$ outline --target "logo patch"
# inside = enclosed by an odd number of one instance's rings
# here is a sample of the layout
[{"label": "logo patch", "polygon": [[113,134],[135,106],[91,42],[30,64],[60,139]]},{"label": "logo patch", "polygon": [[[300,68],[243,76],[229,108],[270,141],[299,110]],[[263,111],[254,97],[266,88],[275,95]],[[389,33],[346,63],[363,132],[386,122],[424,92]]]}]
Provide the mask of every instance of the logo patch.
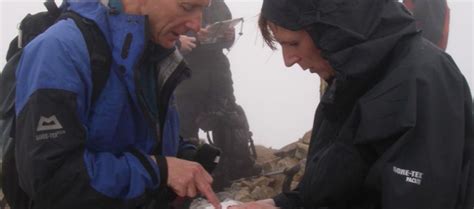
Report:
[{"label": "logo patch", "polygon": [[44,140],[55,139],[66,133],[66,132],[63,128],[63,127],[55,115],[48,117],[41,116],[39,120],[37,128],[37,132],[43,132],[41,133],[36,135],[36,140],[39,141]]},{"label": "logo patch", "polygon": [[419,185],[422,183],[423,173],[418,171],[404,169],[393,166],[393,172],[399,175],[407,177],[405,179],[406,183],[407,182]]},{"label": "logo patch", "polygon": [[41,131],[56,130],[61,129],[63,128],[56,116],[54,115],[50,117],[47,117],[41,116],[37,127],[37,131]]}]

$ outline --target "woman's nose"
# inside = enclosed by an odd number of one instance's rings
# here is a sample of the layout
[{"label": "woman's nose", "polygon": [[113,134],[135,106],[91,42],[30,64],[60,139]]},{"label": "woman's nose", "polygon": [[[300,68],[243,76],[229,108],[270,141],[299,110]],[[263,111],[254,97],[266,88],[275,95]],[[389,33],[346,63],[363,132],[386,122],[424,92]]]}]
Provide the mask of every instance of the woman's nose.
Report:
[{"label": "woman's nose", "polygon": [[299,61],[299,58],[296,56],[284,56],[284,61],[286,66],[289,67],[293,66],[293,65]]}]

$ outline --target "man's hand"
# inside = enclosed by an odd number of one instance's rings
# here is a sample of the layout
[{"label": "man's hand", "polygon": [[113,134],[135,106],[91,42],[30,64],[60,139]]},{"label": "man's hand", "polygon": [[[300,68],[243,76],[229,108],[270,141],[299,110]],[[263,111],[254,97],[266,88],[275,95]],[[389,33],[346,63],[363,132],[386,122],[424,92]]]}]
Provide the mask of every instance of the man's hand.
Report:
[{"label": "man's hand", "polygon": [[184,35],[180,35],[180,38],[179,38],[181,45],[180,49],[179,49],[182,54],[183,52],[183,54],[191,52],[196,46],[196,39],[195,37],[191,37]]},{"label": "man's hand", "polygon": [[257,201],[253,202],[250,202],[239,205],[231,206],[227,208],[229,209],[277,209],[279,208],[275,206],[275,201],[274,203],[273,199],[266,199]]},{"label": "man's hand", "polygon": [[227,29],[224,33],[223,37],[224,41],[228,42],[229,41],[233,41],[235,38],[235,28],[233,27],[231,27]]},{"label": "man's hand", "polygon": [[[222,40],[226,42],[233,41],[235,38],[235,28],[233,27],[229,27],[231,28],[226,29],[223,34],[222,34],[215,38],[219,38],[222,42]],[[208,39],[209,37],[209,32],[208,30],[209,26],[205,27],[207,28],[201,28],[196,37],[199,42],[202,42]]]},{"label": "man's hand", "polygon": [[211,176],[207,172],[199,163],[183,160],[173,157],[166,157],[167,162],[168,166],[168,180],[167,185],[172,188],[175,193],[179,196],[184,197],[186,196],[191,197],[195,197],[198,192],[207,198],[208,201],[217,209],[221,209],[220,202],[216,195],[212,189],[211,185],[213,180]]},{"label": "man's hand", "polygon": [[199,32],[198,32],[196,36],[198,41],[201,42],[205,41],[208,37],[209,34],[208,29],[209,26],[205,27],[207,28],[201,28]]}]

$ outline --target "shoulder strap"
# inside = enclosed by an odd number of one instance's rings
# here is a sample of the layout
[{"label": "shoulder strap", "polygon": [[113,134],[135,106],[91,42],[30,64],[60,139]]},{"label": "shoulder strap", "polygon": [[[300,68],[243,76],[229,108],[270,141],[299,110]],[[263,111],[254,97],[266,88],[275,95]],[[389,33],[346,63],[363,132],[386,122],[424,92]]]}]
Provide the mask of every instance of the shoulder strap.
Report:
[{"label": "shoulder strap", "polygon": [[59,17],[61,13],[61,9],[57,6],[54,0],[47,0],[44,2],[44,6],[45,6],[47,10],[50,15],[57,18]]},{"label": "shoulder strap", "polygon": [[93,21],[83,17],[76,13],[72,11],[67,11],[62,14],[58,20],[70,18],[75,22],[80,31],[81,31],[86,43],[90,58],[91,71],[93,86],[92,95],[92,99],[91,104],[95,103],[106,83],[110,73],[110,69],[112,57],[107,41],[104,35],[100,29]]}]

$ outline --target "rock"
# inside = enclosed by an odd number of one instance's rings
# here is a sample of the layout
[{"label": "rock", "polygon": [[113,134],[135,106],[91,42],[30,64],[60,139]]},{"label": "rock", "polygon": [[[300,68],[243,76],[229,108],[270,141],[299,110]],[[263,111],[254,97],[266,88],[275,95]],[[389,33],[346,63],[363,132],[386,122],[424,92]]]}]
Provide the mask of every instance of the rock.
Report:
[{"label": "rock", "polygon": [[306,133],[304,135],[301,141],[302,143],[307,144],[309,145],[311,138],[312,131],[311,130]]},{"label": "rock", "polygon": [[254,181],[253,180],[253,185],[260,186],[268,186],[274,181],[273,179],[268,177],[263,176],[259,178]]},{"label": "rock", "polygon": [[[278,173],[278,171],[282,171],[285,169],[290,168],[300,163],[301,169],[292,179],[291,188],[295,188],[300,181],[304,173],[305,160],[309,148],[309,144],[311,136],[311,131],[308,131],[302,138],[298,139],[278,150],[257,145],[256,148],[258,158],[257,159],[257,163],[262,166],[262,175],[238,180],[233,183],[226,191],[226,192],[230,193],[233,199],[242,202],[255,201],[255,200],[271,198],[278,194],[282,191],[282,186],[285,176],[283,173]],[[273,172],[274,175],[267,175]]]},{"label": "rock", "polygon": [[258,199],[254,199],[251,195],[249,191],[250,190],[243,189],[238,191],[237,192],[234,197],[234,199],[242,202],[248,202],[257,200]]},{"label": "rock", "polygon": [[257,186],[251,193],[250,195],[255,199],[258,200],[264,199],[275,196],[277,193],[274,189],[267,186]]},{"label": "rock", "polygon": [[309,146],[309,145],[302,143],[297,143],[297,146],[294,157],[300,160],[304,159],[305,158],[306,158],[308,152]]},{"label": "rock", "polygon": [[259,164],[263,164],[270,161],[277,159],[278,157],[274,155],[275,150],[271,148],[267,148],[261,145],[255,145],[255,147],[257,154],[257,163]]},{"label": "rock", "polygon": [[284,158],[289,156],[293,156],[297,146],[297,142],[295,142],[285,146],[273,154],[276,155],[277,157]]},{"label": "rock", "polygon": [[3,190],[2,192],[0,188],[0,209],[10,209],[10,207],[7,203],[5,198],[4,195]]},{"label": "rock", "polygon": [[286,168],[290,168],[297,164],[300,160],[293,158],[284,158],[280,160],[275,164],[275,170],[282,170]]}]

